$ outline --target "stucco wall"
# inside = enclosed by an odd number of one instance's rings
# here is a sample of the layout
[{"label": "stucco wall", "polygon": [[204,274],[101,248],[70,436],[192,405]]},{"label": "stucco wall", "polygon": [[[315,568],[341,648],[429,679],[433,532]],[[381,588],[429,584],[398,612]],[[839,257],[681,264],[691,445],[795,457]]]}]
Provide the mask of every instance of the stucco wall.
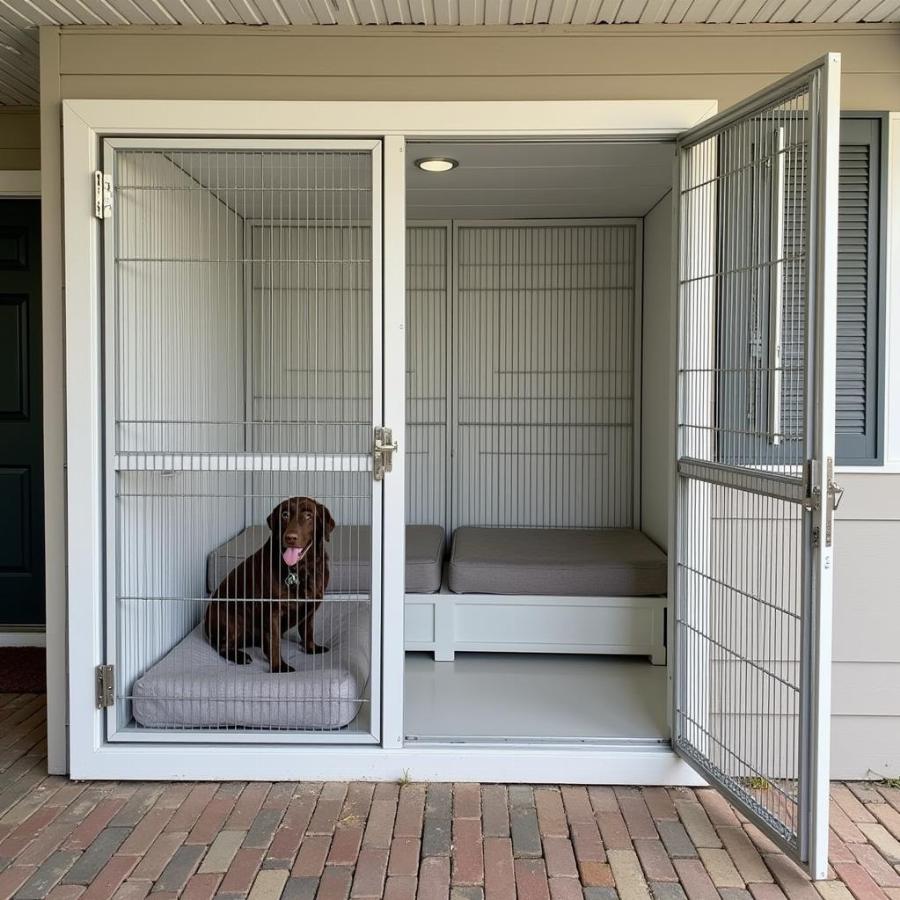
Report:
[{"label": "stucco wall", "polygon": [[[159,29],[41,29],[43,171],[59,172],[59,98],[256,99],[716,99],[722,109],[828,50],[843,53],[843,108],[873,111],[900,110],[900,26],[819,27],[793,25],[738,27],[643,27],[471,29],[366,28],[272,29],[257,28]],[[850,777],[900,773],[900,568],[895,562],[900,540],[900,473],[843,475],[848,494],[839,515],[835,623],[833,774]],[[61,424],[62,396],[62,321],[58,179],[45,179],[45,373],[48,491],[61,484],[63,460]],[[63,556],[51,558],[48,576],[48,615],[57,625],[63,621]],[[48,516],[48,546],[64,545],[62,519]],[[51,770],[60,771],[64,764],[51,731]],[[900,306],[897,289],[891,302]],[[59,644],[49,652],[65,653]]]}]

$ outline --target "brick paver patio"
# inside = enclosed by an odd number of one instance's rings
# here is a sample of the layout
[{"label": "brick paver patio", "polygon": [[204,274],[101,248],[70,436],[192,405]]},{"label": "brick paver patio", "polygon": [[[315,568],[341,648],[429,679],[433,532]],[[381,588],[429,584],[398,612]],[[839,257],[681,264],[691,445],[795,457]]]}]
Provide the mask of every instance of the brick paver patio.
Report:
[{"label": "brick paver patio", "polygon": [[900,900],[900,789],[868,783],[833,785],[831,870],[828,880],[814,884],[710,789],[390,783],[75,783],[45,773],[44,696],[0,694],[0,898],[104,899],[225,898],[330,900],[628,900]]}]

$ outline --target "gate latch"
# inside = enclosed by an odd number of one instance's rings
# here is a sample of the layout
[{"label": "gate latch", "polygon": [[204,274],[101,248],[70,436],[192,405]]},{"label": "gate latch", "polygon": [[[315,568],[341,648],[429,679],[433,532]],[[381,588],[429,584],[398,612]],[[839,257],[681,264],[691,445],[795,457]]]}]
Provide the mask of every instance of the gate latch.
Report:
[{"label": "gate latch", "polygon": [[113,194],[111,176],[105,175],[102,171],[98,170],[94,172],[94,214],[96,218],[101,219],[111,218],[112,213],[112,200]]},{"label": "gate latch", "polygon": [[96,669],[95,677],[96,681],[96,702],[97,708],[103,709],[113,706],[115,701],[115,690],[114,667],[111,665],[98,665]]},{"label": "gate latch", "polygon": [[375,435],[373,457],[373,472],[375,481],[382,481],[386,472],[392,471],[393,453],[398,450],[398,443],[393,440],[391,428],[380,426],[375,428]]},{"label": "gate latch", "polygon": [[834,463],[832,457],[828,457],[826,462],[827,474],[827,501],[825,505],[825,547],[831,547],[833,540],[833,514],[839,507],[845,491],[834,480]]}]

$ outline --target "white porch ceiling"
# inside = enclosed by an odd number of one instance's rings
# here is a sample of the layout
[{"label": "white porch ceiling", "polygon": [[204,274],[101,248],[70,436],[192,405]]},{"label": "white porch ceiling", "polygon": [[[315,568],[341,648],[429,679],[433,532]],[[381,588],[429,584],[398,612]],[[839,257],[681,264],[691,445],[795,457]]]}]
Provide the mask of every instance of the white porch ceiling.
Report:
[{"label": "white porch ceiling", "polygon": [[41,25],[212,25],[235,24],[258,25],[427,25],[448,26],[652,24],[844,23],[900,22],[900,0],[0,0],[0,105],[38,105],[38,40],[36,28]]}]

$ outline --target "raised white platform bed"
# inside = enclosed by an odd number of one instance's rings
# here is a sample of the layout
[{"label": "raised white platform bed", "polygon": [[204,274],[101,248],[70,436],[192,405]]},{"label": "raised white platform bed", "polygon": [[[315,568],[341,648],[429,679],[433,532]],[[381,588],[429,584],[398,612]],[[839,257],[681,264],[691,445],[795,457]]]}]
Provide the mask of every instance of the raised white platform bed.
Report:
[{"label": "raised white platform bed", "polygon": [[433,652],[436,661],[452,661],[457,651],[537,653],[633,655],[647,656],[656,666],[666,663],[665,632],[665,612],[668,599],[664,596],[640,597],[523,596],[485,594],[455,594],[445,586],[437,594],[405,594],[405,650]]}]

